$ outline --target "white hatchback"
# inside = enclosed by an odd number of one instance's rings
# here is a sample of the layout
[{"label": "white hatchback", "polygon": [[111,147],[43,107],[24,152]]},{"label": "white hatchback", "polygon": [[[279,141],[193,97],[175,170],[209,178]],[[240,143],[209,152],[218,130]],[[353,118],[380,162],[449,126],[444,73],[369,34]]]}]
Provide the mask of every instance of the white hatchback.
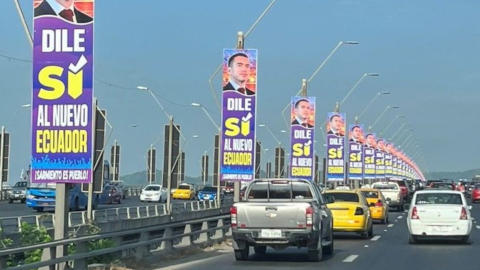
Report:
[{"label": "white hatchback", "polygon": [[463,244],[470,244],[470,235],[472,228],[472,220],[470,212],[471,206],[467,205],[464,195],[460,191],[446,190],[422,190],[415,193],[412,199],[407,218],[407,224],[409,232],[409,244],[415,244],[421,237],[442,238],[459,238]]},{"label": "white hatchback", "polygon": [[167,198],[167,190],[164,188],[162,188],[162,185],[154,184],[150,184],[152,185],[147,185],[142,191],[140,197],[140,201],[143,202],[166,202]]}]

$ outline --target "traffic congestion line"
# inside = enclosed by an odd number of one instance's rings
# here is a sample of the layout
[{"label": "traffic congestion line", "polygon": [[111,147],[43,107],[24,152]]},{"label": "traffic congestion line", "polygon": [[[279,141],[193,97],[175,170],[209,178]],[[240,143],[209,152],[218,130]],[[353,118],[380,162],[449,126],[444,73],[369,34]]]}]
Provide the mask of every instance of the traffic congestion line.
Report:
[{"label": "traffic congestion line", "polygon": [[343,262],[352,262],[360,255],[352,255],[348,256],[345,260],[344,258]]}]

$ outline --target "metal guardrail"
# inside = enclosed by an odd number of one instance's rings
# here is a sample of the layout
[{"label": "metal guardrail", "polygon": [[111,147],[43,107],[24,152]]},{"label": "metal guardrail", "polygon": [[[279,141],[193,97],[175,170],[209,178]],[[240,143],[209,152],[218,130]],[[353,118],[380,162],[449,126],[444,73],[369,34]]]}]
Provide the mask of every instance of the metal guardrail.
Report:
[{"label": "metal guardrail", "polygon": [[[166,205],[146,205],[144,206],[134,206],[118,208],[112,208],[96,210],[92,212],[93,221],[98,222],[103,222],[146,218],[166,215],[167,213]],[[48,229],[53,229],[55,222],[55,215],[48,213],[46,214],[4,218],[0,219],[0,228],[3,234],[9,234],[21,232],[21,224],[24,222],[38,227],[42,226]],[[219,207],[216,201],[193,201],[189,202],[177,203],[171,205],[173,214],[174,213],[203,210],[217,208]],[[88,220],[86,211],[79,212],[69,212],[68,223],[70,228],[86,224]],[[229,199],[225,199],[225,203],[231,203]]]},{"label": "metal guardrail", "polygon": [[[220,215],[220,216],[204,218],[178,222],[138,229],[129,230],[85,236],[44,243],[26,247],[13,248],[0,251],[0,269],[11,270],[21,270],[36,269],[42,267],[53,267],[53,265],[61,263],[67,263],[74,269],[87,269],[87,259],[98,255],[113,254],[118,258],[125,257],[130,257],[134,254],[138,258],[142,258],[153,250],[158,251],[168,251],[180,246],[186,246],[224,239],[230,232],[230,215]],[[6,262],[9,255],[32,251],[38,249],[43,249],[43,255],[41,261],[20,266],[7,268]],[[91,240],[112,239],[116,246],[99,250],[89,251],[88,244]],[[73,243],[76,243],[76,253],[57,258],[55,256],[56,247],[66,246]]]},{"label": "metal guardrail", "polygon": [[[127,196],[140,196],[142,189],[141,187],[127,187]],[[2,190],[0,193],[0,201],[4,201],[8,200],[8,191],[10,190]]]}]

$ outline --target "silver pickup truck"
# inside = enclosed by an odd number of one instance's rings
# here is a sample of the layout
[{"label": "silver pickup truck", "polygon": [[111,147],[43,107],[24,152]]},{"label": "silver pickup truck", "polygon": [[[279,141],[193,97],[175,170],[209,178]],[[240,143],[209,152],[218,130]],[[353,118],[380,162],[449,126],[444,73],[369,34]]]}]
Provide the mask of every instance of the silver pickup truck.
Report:
[{"label": "silver pickup truck", "polygon": [[245,191],[244,201],[235,203],[230,209],[234,251],[236,260],[248,260],[250,248],[252,245],[256,254],[265,254],[267,246],[278,250],[282,250],[290,246],[308,248],[308,261],[322,261],[323,254],[332,255],[334,246],[332,213],[328,208],[319,188],[313,183],[306,180],[275,179],[253,180]]},{"label": "silver pickup truck", "polygon": [[379,189],[385,198],[387,203],[390,207],[395,207],[397,211],[404,211],[404,197],[402,194],[400,186],[395,182],[377,182],[372,185],[372,188],[377,189]]}]

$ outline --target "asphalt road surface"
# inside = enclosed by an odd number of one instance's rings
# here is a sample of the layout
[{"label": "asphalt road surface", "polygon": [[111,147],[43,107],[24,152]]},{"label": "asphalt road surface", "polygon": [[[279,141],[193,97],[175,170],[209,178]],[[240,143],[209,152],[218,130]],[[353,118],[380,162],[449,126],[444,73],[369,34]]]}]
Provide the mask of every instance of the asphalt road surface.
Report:
[{"label": "asphalt road surface", "polygon": [[453,241],[429,241],[414,245],[408,245],[408,231],[406,223],[406,213],[390,212],[389,216],[390,224],[374,224],[374,237],[367,241],[354,234],[339,233],[335,235],[335,248],[333,256],[324,256],[324,260],[320,262],[308,262],[305,249],[288,248],[282,251],[278,251],[268,248],[266,255],[256,255],[251,247],[250,257],[248,261],[236,261],[231,247],[221,250],[192,255],[169,263],[162,266],[172,270],[185,270],[189,269],[202,270],[217,269],[220,265],[222,269],[262,269],[291,270],[311,269],[352,270],[364,269],[373,270],[410,270],[421,269],[452,270],[456,269],[467,270],[479,270],[480,266],[476,257],[480,252],[480,222],[477,226],[476,220],[480,220],[480,204],[474,205],[471,211],[474,221],[471,237],[472,245],[463,245]]}]

